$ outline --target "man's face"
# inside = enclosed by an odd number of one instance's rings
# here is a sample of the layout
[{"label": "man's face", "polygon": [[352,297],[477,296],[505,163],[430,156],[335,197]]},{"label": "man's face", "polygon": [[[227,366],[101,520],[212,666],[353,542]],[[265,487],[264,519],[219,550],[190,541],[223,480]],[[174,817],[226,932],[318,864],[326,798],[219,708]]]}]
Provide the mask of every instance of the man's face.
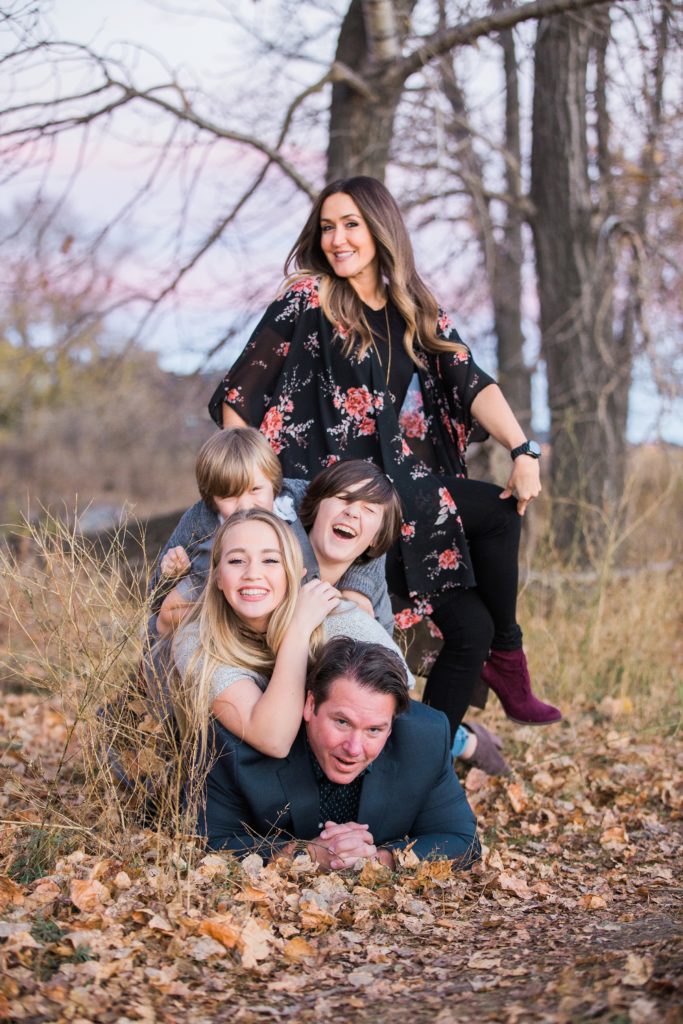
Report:
[{"label": "man's face", "polygon": [[322,770],[330,781],[345,784],[352,782],[381,752],[390,734],[396,706],[395,698],[391,695],[378,692],[361,686],[352,678],[340,675],[331,685],[328,698],[315,712],[311,693],[307,694],[304,713],[309,744]]}]

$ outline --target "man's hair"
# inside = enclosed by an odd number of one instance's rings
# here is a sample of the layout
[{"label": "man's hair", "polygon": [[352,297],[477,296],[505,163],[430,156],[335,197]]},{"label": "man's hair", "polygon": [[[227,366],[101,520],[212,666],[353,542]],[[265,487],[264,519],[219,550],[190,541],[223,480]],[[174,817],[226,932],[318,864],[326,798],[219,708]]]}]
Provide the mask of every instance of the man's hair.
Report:
[{"label": "man's hair", "polygon": [[410,699],[405,664],[397,653],[381,645],[341,636],[332,639],[325,644],[309,671],[306,682],[306,691],[312,694],[315,713],[327,699],[333,682],[343,676],[350,678],[363,688],[395,697],[394,717],[407,711],[410,705]]},{"label": "man's hair", "polygon": [[337,463],[321,471],[309,485],[301,503],[299,517],[305,529],[310,532],[322,501],[329,498],[338,497],[352,501],[359,500],[383,505],[383,519],[375,541],[360,557],[360,561],[379,557],[387,551],[398,537],[402,518],[400,498],[391,481],[377,465],[361,460],[346,460]]},{"label": "man's hair", "polygon": [[255,470],[260,469],[273,486],[275,496],[279,494],[282,484],[282,471],[279,461],[263,435],[252,427],[219,430],[204,443],[198,452],[195,470],[199,492],[204,501],[214,509],[213,498],[237,497],[249,490],[252,485]]}]

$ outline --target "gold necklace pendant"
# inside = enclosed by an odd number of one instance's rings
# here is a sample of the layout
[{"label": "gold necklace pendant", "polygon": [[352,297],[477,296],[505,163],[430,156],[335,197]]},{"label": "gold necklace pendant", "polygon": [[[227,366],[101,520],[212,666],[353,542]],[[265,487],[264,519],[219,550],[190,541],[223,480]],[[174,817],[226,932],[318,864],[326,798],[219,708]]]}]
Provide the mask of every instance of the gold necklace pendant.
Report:
[{"label": "gold necklace pendant", "polygon": [[[388,387],[391,370],[392,358],[392,347],[388,311],[388,299],[384,306],[385,321],[386,327],[386,339],[388,350],[387,364],[385,378]],[[371,329],[370,334],[371,344],[381,368],[384,369],[384,364],[377,344]]]},{"label": "gold necklace pendant", "polygon": [[386,336],[388,348],[388,358],[386,374],[386,384],[389,385],[390,374],[391,372],[392,350],[392,344],[388,313],[388,300],[384,306],[386,329]]}]

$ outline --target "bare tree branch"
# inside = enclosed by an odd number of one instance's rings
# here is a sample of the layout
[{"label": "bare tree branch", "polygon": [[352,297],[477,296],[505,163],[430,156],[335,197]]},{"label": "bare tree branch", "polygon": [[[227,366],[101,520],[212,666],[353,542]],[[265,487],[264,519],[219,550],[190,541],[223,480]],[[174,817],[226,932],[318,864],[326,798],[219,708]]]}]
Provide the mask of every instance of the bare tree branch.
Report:
[{"label": "bare tree branch", "polygon": [[536,20],[560,13],[585,9],[608,2],[608,0],[535,0],[535,2],[494,12],[486,16],[434,32],[429,37],[424,37],[421,44],[408,56],[396,61],[387,72],[393,79],[404,81],[434,59],[456,47],[472,43],[478,39],[515,26],[529,20]]}]

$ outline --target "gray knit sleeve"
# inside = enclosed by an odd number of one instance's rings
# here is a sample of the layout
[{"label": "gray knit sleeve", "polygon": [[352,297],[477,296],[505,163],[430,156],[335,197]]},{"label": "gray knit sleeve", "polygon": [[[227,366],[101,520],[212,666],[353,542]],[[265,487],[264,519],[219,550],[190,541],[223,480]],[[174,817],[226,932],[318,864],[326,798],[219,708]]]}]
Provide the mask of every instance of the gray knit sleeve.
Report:
[{"label": "gray knit sleeve", "polygon": [[[350,638],[380,645],[394,651],[405,664],[405,659],[399,648],[379,622],[361,609],[353,601],[342,601],[338,607],[324,619],[324,627],[325,641],[337,636],[346,636]],[[406,665],[406,669],[409,689],[413,689],[415,685],[414,677]]]},{"label": "gray knit sleeve", "polygon": [[[267,678],[255,670],[225,665],[219,665],[214,672],[211,682],[209,698],[211,704],[225,690],[242,679],[252,679],[261,690],[265,690],[268,682]],[[194,622],[179,630],[174,647],[174,659],[180,675],[185,678],[192,657],[199,645],[199,628],[198,623]]]},{"label": "gray knit sleeve", "polygon": [[337,585],[339,589],[354,590],[366,596],[372,604],[375,616],[389,635],[393,635],[394,621],[386,580],[386,556],[384,555],[365,563],[357,562],[350,566]]}]

